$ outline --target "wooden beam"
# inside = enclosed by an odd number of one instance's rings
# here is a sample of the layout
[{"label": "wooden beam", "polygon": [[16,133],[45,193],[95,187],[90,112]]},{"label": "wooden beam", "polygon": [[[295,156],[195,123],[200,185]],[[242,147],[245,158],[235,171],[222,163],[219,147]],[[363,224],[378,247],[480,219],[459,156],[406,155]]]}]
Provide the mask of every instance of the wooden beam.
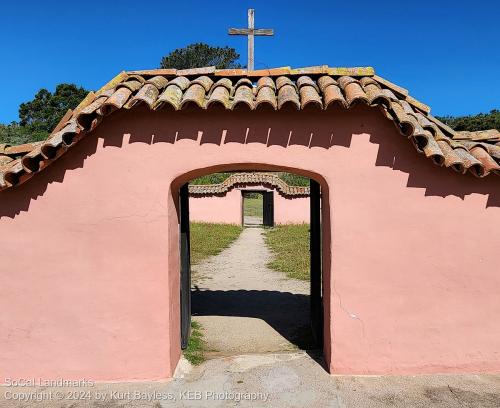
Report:
[{"label": "wooden beam", "polygon": [[251,30],[246,28],[240,29],[235,28],[231,28],[228,30],[228,34],[233,35],[248,35],[252,34],[252,30],[254,36],[273,36],[274,34],[274,30],[272,29],[255,29]]},{"label": "wooden beam", "polygon": [[274,34],[274,30],[272,29],[255,29],[254,28],[253,33],[255,36],[273,36]]},{"label": "wooden beam", "polygon": [[250,72],[254,70],[254,33],[253,35],[254,27],[254,9],[248,9],[248,28],[250,32],[248,34],[248,64],[247,68]]},{"label": "wooden beam", "polygon": [[231,28],[228,30],[228,34],[233,35],[245,35],[245,36],[250,34],[250,32],[248,29],[244,28],[244,29]]}]

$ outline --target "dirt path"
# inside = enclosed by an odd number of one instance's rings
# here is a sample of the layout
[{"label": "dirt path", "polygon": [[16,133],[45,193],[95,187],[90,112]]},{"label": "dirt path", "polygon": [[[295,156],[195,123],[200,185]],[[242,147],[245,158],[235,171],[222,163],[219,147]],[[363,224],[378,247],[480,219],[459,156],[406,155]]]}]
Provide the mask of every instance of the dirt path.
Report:
[{"label": "dirt path", "polygon": [[199,265],[193,267],[193,283],[194,289],[192,293],[194,319],[202,324],[210,355],[223,356],[251,353],[280,352],[313,347],[309,327],[309,283],[286,278],[283,274],[269,269],[266,265],[272,256],[264,241],[264,230],[260,228],[246,228],[234,243],[218,255]]}]

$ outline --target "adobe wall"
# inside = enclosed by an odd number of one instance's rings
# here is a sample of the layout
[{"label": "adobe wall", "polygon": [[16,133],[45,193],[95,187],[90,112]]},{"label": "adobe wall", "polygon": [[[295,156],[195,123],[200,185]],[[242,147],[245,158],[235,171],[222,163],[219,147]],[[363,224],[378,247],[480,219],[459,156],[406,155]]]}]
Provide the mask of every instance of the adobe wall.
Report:
[{"label": "adobe wall", "polygon": [[[192,221],[241,225],[242,221],[242,196],[240,187],[229,190],[225,195],[217,196],[195,196],[191,195],[189,199],[190,211],[190,220]],[[274,216],[275,224],[294,224],[309,223],[310,215],[309,197],[285,197],[279,193],[276,189],[273,189],[274,209]],[[247,188],[254,190],[263,190],[270,191],[270,189],[262,185],[252,185]]]},{"label": "adobe wall", "polygon": [[310,223],[310,201],[309,197],[284,197],[275,191],[274,198],[274,214],[275,224],[293,224]]},{"label": "adobe wall", "polygon": [[321,112],[147,112],[137,109],[111,114],[95,131],[48,168],[21,186],[0,192],[0,246],[2,250],[0,274],[0,379],[26,377],[108,380],[153,380],[171,377],[179,357],[179,276],[177,190],[185,182],[200,175],[223,170],[286,170],[314,178],[322,183],[325,349],[326,362],[332,373],[381,374],[500,371],[500,326],[497,322],[500,311],[500,276],[496,254],[500,240],[500,191],[495,176],[480,180],[435,167],[375,109],[360,107],[347,111]]},{"label": "adobe wall", "polygon": [[241,191],[237,189],[233,189],[222,196],[194,196],[190,195],[189,200],[189,205],[190,221],[241,225],[242,219],[241,209],[242,201]]}]

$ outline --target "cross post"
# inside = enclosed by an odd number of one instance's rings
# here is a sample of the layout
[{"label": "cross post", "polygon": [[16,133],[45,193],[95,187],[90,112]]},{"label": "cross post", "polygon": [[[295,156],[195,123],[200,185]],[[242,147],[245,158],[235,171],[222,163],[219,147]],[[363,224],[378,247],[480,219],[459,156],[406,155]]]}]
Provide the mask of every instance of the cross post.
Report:
[{"label": "cross post", "polygon": [[274,29],[254,29],[254,9],[248,9],[248,28],[244,29],[230,28],[228,32],[229,35],[246,35],[248,38],[248,59],[247,70],[251,71],[254,70],[254,36],[274,36]]}]

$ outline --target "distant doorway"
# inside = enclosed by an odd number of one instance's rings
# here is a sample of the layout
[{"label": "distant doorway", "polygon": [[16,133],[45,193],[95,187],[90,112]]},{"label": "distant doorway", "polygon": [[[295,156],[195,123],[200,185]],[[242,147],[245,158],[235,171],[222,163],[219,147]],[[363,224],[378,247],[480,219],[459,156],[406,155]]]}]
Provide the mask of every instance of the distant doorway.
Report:
[{"label": "distant doorway", "polygon": [[250,190],[242,190],[242,225],[247,227],[258,226],[274,227],[274,195],[273,191],[261,190]]}]

